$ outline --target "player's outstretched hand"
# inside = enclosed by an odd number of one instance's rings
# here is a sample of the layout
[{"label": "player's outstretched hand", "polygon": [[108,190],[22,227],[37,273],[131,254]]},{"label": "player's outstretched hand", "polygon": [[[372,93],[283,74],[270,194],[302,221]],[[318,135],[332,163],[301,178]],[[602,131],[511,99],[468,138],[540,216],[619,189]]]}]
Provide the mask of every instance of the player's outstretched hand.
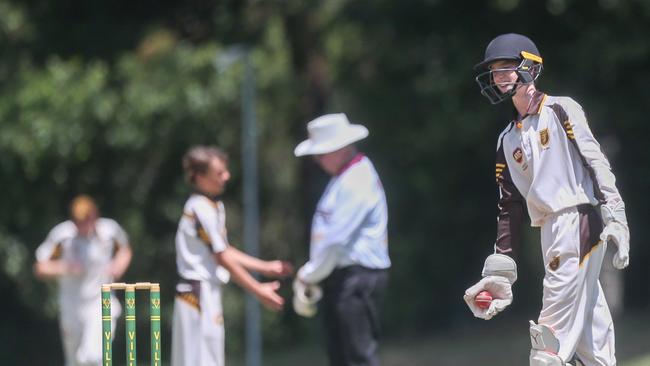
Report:
[{"label": "player's outstretched hand", "polygon": [[282,278],[287,277],[293,274],[294,268],[292,264],[286,261],[276,260],[271,261],[267,261],[264,270],[261,272],[264,276],[272,278]]},{"label": "player's outstretched hand", "polygon": [[271,282],[266,282],[260,283],[260,288],[257,294],[258,299],[264,306],[270,310],[274,311],[278,311],[282,310],[284,303],[284,299],[276,292],[281,286],[279,281],[275,281]]},{"label": "player's outstretched hand", "polygon": [[[474,315],[474,316],[485,320],[488,320],[503,310],[512,303],[513,297],[510,281],[506,277],[500,276],[486,276],[473,286],[467,289],[463,298]],[[477,305],[474,298],[482,291],[487,291],[492,294],[493,298],[488,308],[482,308]]]}]

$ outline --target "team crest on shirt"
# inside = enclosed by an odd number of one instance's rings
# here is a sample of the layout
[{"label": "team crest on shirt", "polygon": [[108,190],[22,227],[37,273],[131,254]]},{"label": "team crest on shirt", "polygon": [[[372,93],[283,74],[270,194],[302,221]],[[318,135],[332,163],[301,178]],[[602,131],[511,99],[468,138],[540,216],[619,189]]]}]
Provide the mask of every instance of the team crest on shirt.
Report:
[{"label": "team crest on shirt", "polygon": [[542,129],[544,130],[539,131],[540,141],[541,145],[543,148],[547,148],[549,146],[550,140],[548,128]]},{"label": "team crest on shirt", "polygon": [[522,152],[521,148],[518,147],[513,151],[512,155],[515,160],[517,163],[521,163],[523,160],[523,150]]}]

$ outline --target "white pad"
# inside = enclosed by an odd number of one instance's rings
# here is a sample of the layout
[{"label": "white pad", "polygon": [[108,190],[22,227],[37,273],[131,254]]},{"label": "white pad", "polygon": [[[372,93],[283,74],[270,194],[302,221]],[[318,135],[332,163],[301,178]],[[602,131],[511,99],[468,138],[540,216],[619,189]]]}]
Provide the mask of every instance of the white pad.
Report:
[{"label": "white pad", "polygon": [[482,277],[493,276],[499,276],[507,278],[509,280],[510,284],[514,284],[517,279],[517,269],[516,262],[510,257],[506,255],[502,254],[492,254],[486,258],[482,272]]},{"label": "white pad", "polygon": [[529,362],[530,366],[572,366],[571,364],[565,364],[559,356],[543,351],[532,349],[530,355]]},{"label": "white pad", "polygon": [[545,325],[539,325],[532,321],[530,321],[530,331],[531,347],[532,347],[529,360],[530,362],[530,366],[563,366],[568,365],[556,354],[559,352],[560,344],[552,329]]},{"label": "white pad", "polygon": [[530,321],[530,329],[531,345],[533,349],[544,351],[556,354],[559,352],[560,345],[559,341],[551,328],[547,326],[542,324],[538,325],[534,321]]},{"label": "white pad", "polygon": [[293,297],[293,303],[294,311],[299,315],[306,317],[313,317],[317,311],[317,303],[322,297],[322,290],[320,286],[316,285],[308,285],[296,278],[293,283],[294,296]]}]

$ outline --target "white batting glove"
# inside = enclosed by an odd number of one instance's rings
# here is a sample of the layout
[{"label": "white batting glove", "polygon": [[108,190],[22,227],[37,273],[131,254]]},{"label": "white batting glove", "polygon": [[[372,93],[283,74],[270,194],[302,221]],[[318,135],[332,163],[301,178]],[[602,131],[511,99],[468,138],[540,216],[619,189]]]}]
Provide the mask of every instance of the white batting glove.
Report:
[{"label": "white batting glove", "polygon": [[[477,317],[486,320],[490,319],[511,304],[513,300],[512,285],[506,277],[500,276],[487,276],[482,279],[476,284],[466,290],[464,297],[465,301],[476,318]],[[490,292],[493,298],[489,307],[485,309],[478,307],[475,302],[475,298],[481,291],[486,291]]]},{"label": "white batting glove", "polygon": [[293,289],[294,293],[293,298],[293,306],[296,313],[304,317],[313,317],[317,311],[317,303],[322,297],[322,290],[320,286],[315,284],[311,285],[307,284],[296,278],[293,280]]},{"label": "white batting glove", "polygon": [[625,213],[625,207],[623,201],[619,200],[612,203],[602,204],[601,211],[603,222],[605,226],[599,238],[605,242],[612,242],[617,245],[618,249],[613,258],[613,266],[618,269],[623,269],[629,265],[629,244],[630,236]]}]

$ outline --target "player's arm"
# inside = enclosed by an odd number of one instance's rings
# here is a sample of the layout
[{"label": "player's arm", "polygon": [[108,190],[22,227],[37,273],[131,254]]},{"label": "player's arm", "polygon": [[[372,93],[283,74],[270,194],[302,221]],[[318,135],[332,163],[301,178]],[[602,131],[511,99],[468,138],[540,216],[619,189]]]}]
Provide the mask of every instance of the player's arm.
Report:
[{"label": "player's arm", "polygon": [[496,168],[495,170],[499,193],[497,221],[497,234],[495,242],[495,253],[502,254],[515,258],[519,250],[525,211],[524,206],[524,199],[514,184],[512,180],[502,146],[500,146],[497,152]]},{"label": "player's arm", "polygon": [[51,230],[43,243],[36,249],[36,261],[33,267],[34,275],[38,278],[44,280],[54,279],[64,275],[80,274],[83,268],[78,264],[69,262],[62,259],[63,245],[62,243],[65,238],[65,234],[68,229],[66,226],[73,225],[72,223],[66,222],[56,226]]},{"label": "player's arm", "polygon": [[583,111],[580,105],[572,101],[565,106],[556,105],[552,107],[566,131],[569,141],[575,145],[581,157],[591,176],[594,186],[594,193],[601,204],[600,208],[604,226],[605,226],[600,238],[604,241],[612,241],[619,247],[613,259],[614,266],[619,269],[625,268],[629,262],[629,229],[625,209],[625,205],[617,188],[615,177],[611,170],[611,166],[590,129]]},{"label": "player's arm", "polygon": [[222,251],[215,253],[215,258],[219,264],[228,270],[234,281],[246,290],[258,298],[261,303],[271,310],[280,311],[284,304],[284,299],[275,292],[281,287],[279,281],[261,283],[252,276],[240,262],[240,252],[232,246],[228,246]]},{"label": "player's arm", "polygon": [[297,275],[297,279],[307,285],[312,284],[316,284],[320,282],[330,274],[336,267],[341,257],[344,253],[344,249],[342,245],[334,244],[320,250],[318,255],[313,257],[300,268]]},{"label": "player's arm", "polygon": [[590,168],[593,180],[595,185],[597,198],[605,203],[610,203],[621,200],[621,196],[616,186],[616,180],[608,160],[602,151],[600,145],[594,136],[589,126],[584,113],[580,105],[573,101],[565,106],[554,105],[553,108],[558,117],[563,124],[571,143],[575,144],[586,165]]},{"label": "player's arm", "polygon": [[220,220],[217,209],[209,205],[203,203],[194,210],[195,218],[204,230],[207,237],[203,238],[210,244],[215,260],[229,272],[233,280],[242,287],[258,298],[260,302],[268,308],[277,311],[282,309],[284,302],[283,298],[276,293],[280,286],[280,282],[261,283],[254,278],[241,263],[242,253],[227,243],[227,238],[225,232],[220,230],[219,221]]},{"label": "player's arm", "polygon": [[[497,149],[496,172],[496,178],[499,188],[499,195],[497,225],[497,238],[495,242],[495,253],[487,257],[481,274],[483,278],[476,284],[466,290],[464,299],[475,316],[483,319],[488,320],[506,308],[513,300],[512,286],[517,278],[517,270],[516,263],[513,258],[519,246],[524,210],[524,202],[523,198],[512,181],[502,147],[500,143]],[[483,291],[489,292],[493,298],[488,308],[480,307],[475,301],[476,296]]]},{"label": "player's arm", "polygon": [[277,278],[287,277],[293,273],[293,267],[289,262],[278,260],[273,260],[269,261],[263,260],[245,253],[232,246],[229,246],[230,254],[237,262],[250,271],[256,272],[268,277]]},{"label": "player's arm", "polygon": [[43,280],[54,279],[64,275],[79,274],[83,271],[79,266],[60,259],[56,260],[51,260],[37,261],[34,265],[33,269],[36,277]]},{"label": "player's arm", "polygon": [[115,281],[116,280],[120,279],[126,271],[131,261],[133,253],[131,247],[128,245],[118,245],[117,249],[113,258],[110,265],[110,271]]},{"label": "player's arm", "polygon": [[117,222],[111,220],[112,230],[114,238],[114,243],[116,246],[114,255],[109,265],[109,270],[112,277],[116,280],[120,279],[123,276],[131,262],[133,254],[131,247],[129,243],[127,234]]}]

